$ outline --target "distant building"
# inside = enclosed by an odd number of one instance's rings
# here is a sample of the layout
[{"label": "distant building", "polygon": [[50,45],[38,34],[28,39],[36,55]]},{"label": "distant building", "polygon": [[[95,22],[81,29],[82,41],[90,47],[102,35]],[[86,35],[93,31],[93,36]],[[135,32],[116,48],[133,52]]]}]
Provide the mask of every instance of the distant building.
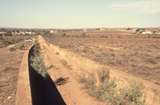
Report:
[{"label": "distant building", "polygon": [[50,34],[54,34],[58,32],[55,30],[50,30],[49,32]]},{"label": "distant building", "polygon": [[142,34],[153,34],[153,32],[151,31],[143,31]]},{"label": "distant building", "polygon": [[25,33],[25,34],[32,35],[34,34],[34,32],[28,31],[26,32]]},{"label": "distant building", "polygon": [[96,28],[97,31],[104,31],[106,29],[104,28]]},{"label": "distant building", "polygon": [[14,31],[16,32],[11,32],[12,35],[31,35],[35,34],[35,32],[27,31],[18,31],[20,32]]},{"label": "distant building", "polygon": [[0,35],[6,34],[8,32],[0,32]]}]

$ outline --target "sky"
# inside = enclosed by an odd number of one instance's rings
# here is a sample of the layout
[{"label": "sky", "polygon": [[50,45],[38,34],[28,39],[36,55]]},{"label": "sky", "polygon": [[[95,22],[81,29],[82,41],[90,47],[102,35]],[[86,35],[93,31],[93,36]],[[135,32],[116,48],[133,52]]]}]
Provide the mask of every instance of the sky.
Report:
[{"label": "sky", "polygon": [[83,28],[104,27],[159,27],[160,25],[160,0],[0,0],[0,27],[7,27],[30,28]]}]

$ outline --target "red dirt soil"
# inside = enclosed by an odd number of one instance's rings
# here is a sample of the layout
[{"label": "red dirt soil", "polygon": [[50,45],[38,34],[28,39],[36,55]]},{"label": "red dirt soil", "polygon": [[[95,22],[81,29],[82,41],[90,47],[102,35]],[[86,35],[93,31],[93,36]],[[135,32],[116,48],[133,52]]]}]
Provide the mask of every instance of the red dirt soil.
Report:
[{"label": "red dirt soil", "polygon": [[23,55],[23,51],[15,51],[11,52],[6,48],[0,48],[0,68],[1,66],[0,71],[0,105],[14,105],[15,103],[15,99],[17,83],[19,67],[20,66]]}]

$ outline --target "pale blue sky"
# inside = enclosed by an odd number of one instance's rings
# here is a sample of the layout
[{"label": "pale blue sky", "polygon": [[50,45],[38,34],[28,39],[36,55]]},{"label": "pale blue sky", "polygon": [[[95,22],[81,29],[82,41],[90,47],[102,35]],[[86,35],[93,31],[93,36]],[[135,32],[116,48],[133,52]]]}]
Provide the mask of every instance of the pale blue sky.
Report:
[{"label": "pale blue sky", "polygon": [[35,28],[82,28],[91,27],[89,28],[96,27],[123,27],[136,26],[143,27],[156,26],[160,26],[160,0],[0,0],[0,27],[12,27]]}]

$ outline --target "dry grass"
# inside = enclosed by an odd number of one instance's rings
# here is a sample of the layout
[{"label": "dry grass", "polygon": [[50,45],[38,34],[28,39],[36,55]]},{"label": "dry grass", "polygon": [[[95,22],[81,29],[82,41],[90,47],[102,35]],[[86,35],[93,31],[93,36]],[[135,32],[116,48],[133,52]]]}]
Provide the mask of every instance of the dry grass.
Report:
[{"label": "dry grass", "polygon": [[87,91],[89,94],[90,95],[101,101],[105,101],[105,102],[110,104],[111,105],[144,105],[145,103],[144,95],[142,89],[141,90],[140,85],[135,82],[131,83],[132,84],[128,87],[122,89],[118,89],[117,86],[116,81],[109,78],[109,72],[105,72],[103,69],[102,71],[98,72],[98,76],[100,80],[100,84],[98,87],[96,84],[96,80],[94,75],[92,74],[86,77],[80,77],[80,81],[83,85],[86,90],[87,88]]},{"label": "dry grass", "polygon": [[[106,32],[101,34],[103,34],[103,35],[108,37],[109,38],[105,38],[99,37],[99,33],[93,33],[93,36],[97,37],[96,38],[92,37],[62,37],[49,38],[50,42],[51,42],[63,48],[66,48],[74,52],[93,60],[102,64],[105,64],[116,67],[123,71],[128,72],[132,74],[151,81],[157,84],[160,84],[160,57],[160,53],[157,52],[160,52],[160,46],[159,41],[160,43],[160,38],[150,38],[142,36],[130,35],[119,35],[122,33],[117,33],[114,35],[110,35],[114,33],[115,32]],[[87,35],[88,36],[88,32]]]}]

